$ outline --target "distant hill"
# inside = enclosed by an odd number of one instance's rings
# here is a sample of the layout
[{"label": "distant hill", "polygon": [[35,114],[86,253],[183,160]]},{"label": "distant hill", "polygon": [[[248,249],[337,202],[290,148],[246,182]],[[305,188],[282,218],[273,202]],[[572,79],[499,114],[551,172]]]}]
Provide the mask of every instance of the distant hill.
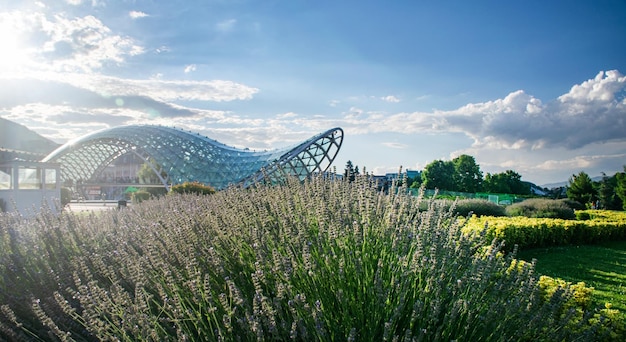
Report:
[{"label": "distant hill", "polygon": [[[569,180],[565,180],[567,181],[564,181],[556,183],[545,184],[540,187],[550,189],[567,186],[569,184]],[[597,176],[595,177],[591,177],[591,179],[592,181],[597,182],[601,181],[603,177],[601,176]],[[606,175],[610,177],[612,175]]]},{"label": "distant hill", "polygon": [[47,155],[60,145],[42,136],[22,125],[0,117],[0,148],[5,149],[23,151],[43,155]]}]

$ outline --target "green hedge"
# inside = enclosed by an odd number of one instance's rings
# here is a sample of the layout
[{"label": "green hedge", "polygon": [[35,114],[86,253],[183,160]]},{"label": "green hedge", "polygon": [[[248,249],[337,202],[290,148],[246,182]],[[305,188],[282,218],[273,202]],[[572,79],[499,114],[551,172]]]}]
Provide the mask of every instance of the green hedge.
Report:
[{"label": "green hedge", "polygon": [[213,194],[217,191],[213,187],[197,182],[187,182],[175,185],[171,187],[170,192],[172,193],[187,194],[191,194],[208,195]]},{"label": "green hedge", "polygon": [[[615,214],[610,218],[600,216],[589,220],[569,220],[542,218],[512,217],[479,217],[473,216],[467,223],[466,230],[471,231],[482,231],[486,225],[485,238],[489,240],[493,239],[504,240],[509,251],[515,244],[521,248],[542,247],[571,244],[588,244],[611,240],[626,239],[626,212],[621,215]],[[590,217],[599,214],[589,213]]]}]

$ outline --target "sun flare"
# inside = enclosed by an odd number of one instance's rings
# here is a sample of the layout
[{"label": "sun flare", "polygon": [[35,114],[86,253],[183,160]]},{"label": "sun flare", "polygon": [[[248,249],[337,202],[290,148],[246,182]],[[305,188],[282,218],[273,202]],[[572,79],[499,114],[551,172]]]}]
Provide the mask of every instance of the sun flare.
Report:
[{"label": "sun flare", "polygon": [[21,43],[19,33],[10,27],[0,24],[0,70],[7,71],[13,71],[28,63],[28,54],[26,48]]}]

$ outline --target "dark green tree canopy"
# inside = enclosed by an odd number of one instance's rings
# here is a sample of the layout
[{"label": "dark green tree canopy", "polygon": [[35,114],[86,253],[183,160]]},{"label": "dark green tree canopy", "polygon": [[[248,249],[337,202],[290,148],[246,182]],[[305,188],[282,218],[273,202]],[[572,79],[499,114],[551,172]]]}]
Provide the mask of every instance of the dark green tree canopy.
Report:
[{"label": "dark green tree canopy", "polygon": [[526,195],[530,193],[530,186],[521,180],[521,175],[511,169],[504,172],[493,174],[487,173],[483,182],[483,190],[490,193],[502,193]]},{"label": "dark green tree canopy", "polygon": [[455,169],[453,178],[455,186],[455,191],[470,192],[477,192],[482,190],[483,173],[480,169],[480,167],[476,162],[474,157],[464,154],[452,160]]},{"label": "dark green tree canopy", "polygon": [[455,167],[452,161],[436,160],[425,166],[422,176],[424,186],[429,189],[454,190],[455,188],[454,179]]},{"label": "dark green tree canopy", "polygon": [[621,199],[622,203],[623,209],[626,210],[626,166],[624,166],[624,172],[620,172],[615,175],[616,179],[616,183],[615,192],[617,196]]},{"label": "dark green tree canopy", "polygon": [[598,193],[598,198],[600,202],[600,208],[604,209],[613,210],[621,210],[623,205],[622,200],[617,192],[618,185],[618,181],[617,177],[618,173],[610,177],[603,173],[602,174],[602,178],[597,187]]},{"label": "dark green tree canopy", "polygon": [[581,171],[578,175],[573,175],[569,180],[569,184],[566,191],[569,198],[578,202],[584,205],[590,204],[597,200],[597,193],[594,187],[593,182],[590,177],[586,173]]}]

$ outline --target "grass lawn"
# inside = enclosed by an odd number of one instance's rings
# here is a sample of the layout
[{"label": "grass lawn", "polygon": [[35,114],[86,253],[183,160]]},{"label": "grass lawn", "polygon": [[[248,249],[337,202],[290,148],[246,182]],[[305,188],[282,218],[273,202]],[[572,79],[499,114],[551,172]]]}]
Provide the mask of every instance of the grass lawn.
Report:
[{"label": "grass lawn", "polygon": [[605,302],[613,303],[613,308],[618,309],[622,312],[622,317],[626,317],[626,241],[615,241],[594,245],[567,246],[533,249],[518,252],[518,258],[530,262],[533,258],[537,260],[536,270],[539,274],[559,278],[572,283],[583,282],[588,286],[595,287],[594,298],[601,305]]}]

